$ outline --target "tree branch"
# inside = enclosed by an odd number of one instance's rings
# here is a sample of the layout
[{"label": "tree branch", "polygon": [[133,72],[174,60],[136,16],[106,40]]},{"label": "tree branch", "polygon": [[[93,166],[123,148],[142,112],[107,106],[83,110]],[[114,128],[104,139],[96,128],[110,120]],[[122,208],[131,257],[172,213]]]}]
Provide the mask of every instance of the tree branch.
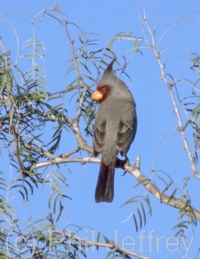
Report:
[{"label": "tree branch", "polygon": [[192,169],[193,175],[200,179],[200,174],[198,174],[195,164],[195,160],[193,156],[189,147],[187,139],[184,131],[180,113],[178,108],[176,102],[172,89],[173,89],[174,83],[169,83],[166,77],[165,70],[165,64],[161,62],[161,56],[158,50],[157,49],[155,41],[155,31],[151,29],[147,21],[146,14],[145,10],[144,9],[143,14],[142,21],[145,25],[151,37],[151,45],[147,40],[145,36],[146,41],[149,46],[150,49],[154,52],[155,56],[160,68],[161,72],[161,78],[164,82],[167,87],[172,103],[174,107],[174,111],[176,116],[177,116],[178,126],[177,130],[178,129],[180,133],[184,144],[184,148],[187,153]]},{"label": "tree branch", "polygon": [[100,159],[99,158],[85,157],[71,157],[73,158],[65,157],[54,157],[49,161],[41,162],[33,165],[28,169],[31,171],[33,171],[39,168],[40,168],[53,165],[54,164],[72,163],[78,163],[82,164],[89,163],[100,163]]},{"label": "tree branch", "polygon": [[134,256],[135,258],[144,259],[150,259],[150,258],[139,254],[132,251],[127,250],[119,246],[113,241],[109,240],[109,242],[107,243],[96,242],[87,240],[78,236],[71,232],[67,236],[66,234],[67,240],[75,240],[78,244],[78,246],[80,246],[85,249],[91,247],[103,247],[111,250],[111,252],[116,252],[123,256],[123,257],[127,258],[127,256]]},{"label": "tree branch", "polygon": [[[138,180],[145,188],[149,192],[156,198],[162,202],[175,208],[180,209],[184,208],[186,206],[186,202],[181,199],[175,198],[176,197],[171,197],[165,194],[161,193],[157,187],[148,179],[146,178],[136,166],[131,166],[126,163],[124,163],[124,168],[121,163],[120,169],[121,168],[123,169],[127,172],[128,172]],[[200,220],[200,211],[196,210],[194,207],[190,206],[190,208],[192,211],[192,212],[197,220]],[[189,214],[191,211],[186,212],[185,214]]]}]

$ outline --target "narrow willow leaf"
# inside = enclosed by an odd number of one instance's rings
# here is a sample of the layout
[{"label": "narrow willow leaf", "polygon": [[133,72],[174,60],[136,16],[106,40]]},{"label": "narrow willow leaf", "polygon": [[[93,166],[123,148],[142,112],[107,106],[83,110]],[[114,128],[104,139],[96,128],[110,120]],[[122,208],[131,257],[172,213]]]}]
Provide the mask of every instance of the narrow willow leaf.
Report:
[{"label": "narrow willow leaf", "polygon": [[[101,242],[100,241],[100,236],[101,236],[100,232],[97,232],[96,244],[97,243]],[[97,250],[99,249],[99,246],[96,246]]]},{"label": "narrow willow leaf", "polygon": [[142,203],[140,203],[140,204],[142,211],[143,216],[144,226],[146,225],[146,215],[144,207]]},{"label": "narrow willow leaf", "polygon": [[140,212],[139,208],[137,208],[137,212],[139,217],[140,223],[140,230],[142,227],[142,222],[143,224],[142,216]]},{"label": "narrow willow leaf", "polygon": [[56,221],[57,223],[60,218],[62,214],[63,210],[63,206],[60,200],[59,203],[59,211]]},{"label": "narrow willow leaf", "polygon": [[56,195],[55,199],[54,197],[53,209],[54,215],[56,212],[57,203],[58,199],[58,195]]},{"label": "narrow willow leaf", "polygon": [[51,202],[54,192],[52,190],[48,199],[48,206],[51,210]]},{"label": "narrow willow leaf", "polygon": [[151,215],[152,215],[152,210],[150,202],[148,195],[143,197],[149,209],[148,213]]},{"label": "narrow willow leaf", "polygon": [[137,232],[138,231],[138,227],[137,220],[135,214],[133,214],[133,218],[135,226],[135,231]]}]

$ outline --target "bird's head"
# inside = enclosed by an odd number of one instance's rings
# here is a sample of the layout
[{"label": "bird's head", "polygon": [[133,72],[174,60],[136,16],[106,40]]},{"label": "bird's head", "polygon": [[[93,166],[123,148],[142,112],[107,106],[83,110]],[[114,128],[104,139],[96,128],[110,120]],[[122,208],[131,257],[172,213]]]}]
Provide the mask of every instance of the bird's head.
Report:
[{"label": "bird's head", "polygon": [[92,93],[91,97],[92,99],[101,103],[107,99],[108,98],[119,98],[123,97],[124,94],[125,96],[128,90],[128,95],[130,95],[130,93],[127,87],[124,82],[115,76],[112,67],[115,60],[113,60],[107,67],[104,73],[97,86],[97,89]]},{"label": "bird's head", "polygon": [[112,66],[115,60],[113,60],[107,67],[101,79],[98,84],[97,89],[92,93],[91,97],[92,99],[101,103],[107,98],[112,90],[111,82],[110,78],[111,79],[113,75]]}]

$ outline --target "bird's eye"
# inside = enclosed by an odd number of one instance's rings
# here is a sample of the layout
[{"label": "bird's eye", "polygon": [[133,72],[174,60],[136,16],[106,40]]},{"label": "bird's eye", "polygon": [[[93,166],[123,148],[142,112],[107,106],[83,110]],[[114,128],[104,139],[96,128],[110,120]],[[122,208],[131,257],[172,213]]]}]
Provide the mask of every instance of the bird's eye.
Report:
[{"label": "bird's eye", "polygon": [[106,86],[105,86],[104,90],[105,88],[105,92],[109,92],[110,91],[110,87]]}]

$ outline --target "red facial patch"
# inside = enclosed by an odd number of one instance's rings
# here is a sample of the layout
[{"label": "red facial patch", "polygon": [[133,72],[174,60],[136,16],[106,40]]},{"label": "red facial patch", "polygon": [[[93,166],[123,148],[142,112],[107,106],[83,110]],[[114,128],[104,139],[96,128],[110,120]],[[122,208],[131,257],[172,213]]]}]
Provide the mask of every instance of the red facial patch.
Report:
[{"label": "red facial patch", "polygon": [[101,91],[103,95],[102,99],[99,100],[100,104],[101,103],[107,98],[108,94],[111,90],[111,87],[107,85],[103,85],[105,86],[98,87],[97,89],[100,93]]}]

